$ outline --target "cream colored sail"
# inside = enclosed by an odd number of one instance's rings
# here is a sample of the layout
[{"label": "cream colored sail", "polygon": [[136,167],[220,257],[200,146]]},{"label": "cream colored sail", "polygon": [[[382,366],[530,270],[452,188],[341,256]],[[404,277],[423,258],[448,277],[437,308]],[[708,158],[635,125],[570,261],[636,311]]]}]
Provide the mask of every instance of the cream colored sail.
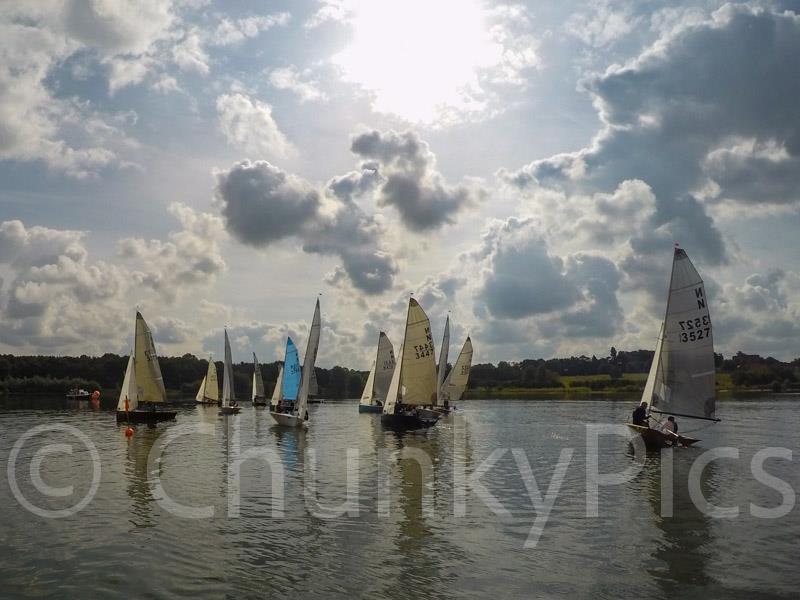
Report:
[{"label": "cream colored sail", "polygon": [[231,402],[235,400],[235,395],[233,379],[232,359],[230,345],[226,329],[224,332],[224,358],[223,383],[222,406],[230,406]]},{"label": "cream colored sail", "polygon": [[447,368],[447,362],[448,358],[450,341],[449,322],[449,314],[448,316],[445,325],[442,344],[440,351],[440,355],[437,373],[437,389],[436,404],[441,405],[445,399],[442,396],[442,387],[444,383],[445,372]]},{"label": "cream colored sail", "polygon": [[473,348],[470,337],[467,337],[455,364],[444,383],[442,390],[442,395],[443,401],[447,401],[451,403],[459,401],[463,395],[468,383],[473,353]]},{"label": "cream colored sail", "polygon": [[315,368],[315,363],[317,355],[321,329],[320,311],[319,300],[317,299],[308,341],[302,370],[300,387],[296,403],[296,415],[301,419],[305,419],[307,410],[307,405],[312,374]]},{"label": "cream colored sail", "polygon": [[657,342],[653,358],[641,399],[642,402],[647,402],[651,407],[656,389],[663,390],[663,380],[661,366],[661,358],[664,336],[664,322],[662,321],[659,331]]},{"label": "cream colored sail", "polygon": [[254,367],[252,389],[252,400],[263,399],[265,396],[263,380],[259,364],[255,353],[253,353]]},{"label": "cream colored sail", "polygon": [[434,345],[431,333],[429,319],[424,311],[415,299],[410,298],[401,363],[401,402],[405,405],[432,405],[436,402],[437,383],[436,366]]},{"label": "cream colored sail", "polygon": [[206,376],[204,376],[202,380],[201,384],[196,395],[196,402],[203,402],[205,398]]},{"label": "cream colored sail", "polygon": [[376,364],[373,360],[372,366],[369,372],[368,378],[361,396],[360,404],[368,406],[373,404],[373,398],[374,400],[373,391],[375,378]]},{"label": "cream colored sail", "polygon": [[138,403],[146,402],[151,403],[164,403],[166,399],[166,392],[151,332],[141,314],[137,312],[136,317],[134,359],[135,378],[138,389]]},{"label": "cream colored sail", "polygon": [[715,409],[715,363],[712,326],[703,282],[684,250],[676,248],[674,258],[664,329],[664,337],[660,359],[660,367],[663,374],[663,386],[659,387],[657,379],[653,397],[654,411],[679,416],[714,419]]},{"label": "cream colored sail", "polygon": [[[400,390],[400,382],[402,374],[402,362],[395,367],[392,377],[383,407],[383,413],[388,414],[394,414]],[[403,346],[401,346],[399,355],[403,357]]]},{"label": "cream colored sail", "polygon": [[283,367],[282,364],[279,368],[279,372],[273,393],[271,399],[271,406],[273,410],[277,408],[282,399],[283,377]]},{"label": "cream colored sail", "polygon": [[[117,411],[131,411],[136,409],[138,405],[138,392],[137,388],[133,353],[131,353],[127,365],[119,397]],[[126,408],[126,399],[128,403]]]},{"label": "cream colored sail", "polygon": [[394,373],[396,364],[393,347],[388,337],[384,332],[380,332],[379,338],[378,349],[376,357],[375,378],[373,388],[373,403],[383,403],[386,397],[393,373]]},{"label": "cream colored sail", "polygon": [[209,357],[204,394],[206,400],[218,402],[220,397],[216,365],[214,361]]}]

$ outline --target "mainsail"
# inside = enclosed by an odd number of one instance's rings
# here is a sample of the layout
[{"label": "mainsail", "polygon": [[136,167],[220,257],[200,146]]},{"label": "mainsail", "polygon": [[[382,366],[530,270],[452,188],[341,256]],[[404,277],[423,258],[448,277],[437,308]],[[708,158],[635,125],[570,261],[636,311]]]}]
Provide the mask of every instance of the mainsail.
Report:
[{"label": "mainsail", "polygon": [[400,370],[401,400],[404,405],[431,405],[435,403],[437,388],[436,366],[434,346],[430,329],[430,322],[425,312],[414,298],[410,298],[402,353],[400,360]]},{"label": "mainsail", "polygon": [[444,382],[445,372],[447,368],[447,362],[449,351],[450,340],[449,325],[449,314],[446,320],[442,343],[440,351],[440,356],[437,373],[437,389],[436,404],[441,405],[444,400],[442,397],[442,387]]},{"label": "mainsail", "polygon": [[155,349],[152,334],[141,314],[137,311],[136,318],[134,352],[134,360],[135,380],[138,390],[138,402],[159,403],[166,403],[166,392]]},{"label": "mainsail", "polygon": [[470,372],[473,353],[473,349],[470,337],[467,337],[454,366],[444,383],[442,387],[442,395],[443,401],[456,402],[460,400],[467,386]]},{"label": "mainsail", "polygon": [[219,401],[220,396],[219,391],[219,386],[216,365],[214,361],[209,356],[207,374],[205,380],[205,388],[204,395],[207,400],[214,401]]},{"label": "mainsail", "polygon": [[319,300],[317,298],[305,355],[300,387],[297,398],[297,416],[302,419],[305,419],[309,392],[312,374],[315,368],[315,363],[317,355],[321,329],[320,309]]},{"label": "mainsail", "polygon": [[297,348],[289,336],[286,346],[283,372],[282,393],[282,399],[286,401],[296,401],[297,395],[300,383],[301,371]]},{"label": "mainsail", "polygon": [[380,332],[376,358],[372,365],[360,402],[363,405],[375,405],[379,403],[384,404],[395,366],[395,360],[392,345],[388,337],[384,332]]},{"label": "mainsail", "polygon": [[683,249],[675,248],[663,337],[652,396],[653,411],[678,416],[713,419],[715,411],[715,363],[712,326],[703,281]]},{"label": "mainsail", "polygon": [[279,371],[276,383],[273,392],[271,399],[271,406],[274,411],[277,408],[282,399],[283,377],[284,370],[282,364],[279,368]]},{"label": "mainsail", "polygon": [[223,381],[222,406],[226,407],[230,405],[232,401],[235,401],[235,395],[233,378],[232,359],[230,345],[226,329],[224,332],[224,358]]},{"label": "mainsail", "polygon": [[260,367],[255,353],[253,353],[254,366],[252,388],[252,400],[255,400],[265,398],[264,385]]},{"label": "mainsail", "polygon": [[120,393],[117,409],[119,411],[132,411],[136,409],[138,405],[138,393],[136,381],[135,368],[134,364],[135,362],[133,353],[131,353],[129,358]]}]

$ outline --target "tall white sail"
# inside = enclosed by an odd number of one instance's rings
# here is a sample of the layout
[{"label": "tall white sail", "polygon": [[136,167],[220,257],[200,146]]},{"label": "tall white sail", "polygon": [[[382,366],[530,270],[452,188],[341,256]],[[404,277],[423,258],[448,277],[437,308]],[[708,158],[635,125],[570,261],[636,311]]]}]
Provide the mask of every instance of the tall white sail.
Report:
[{"label": "tall white sail", "polygon": [[712,328],[703,281],[683,249],[676,248],[674,255],[672,273],[664,327],[664,336],[660,358],[660,368],[663,373],[663,385],[660,390],[657,376],[653,397],[654,411],[686,417],[714,418],[715,406],[715,365]]},{"label": "tall white sail", "polygon": [[230,345],[226,329],[224,332],[224,358],[223,381],[222,406],[230,406],[231,402],[235,400],[235,396],[233,380],[232,359]]},{"label": "tall white sail", "polygon": [[443,385],[442,390],[442,395],[443,401],[456,402],[460,400],[468,384],[473,352],[473,348],[470,337],[467,337],[454,366]]},{"label": "tall white sail", "polygon": [[253,373],[252,394],[252,400],[255,400],[265,398],[265,396],[263,380],[259,364],[255,353],[253,353],[254,369]]},{"label": "tall white sail", "polygon": [[361,396],[360,404],[368,406],[374,404],[374,393],[373,395],[376,367],[376,363],[373,361],[364,389]]},{"label": "tall white sail", "polygon": [[205,399],[206,379],[208,377],[204,376],[201,382],[201,384],[196,395],[196,402],[203,402]]},{"label": "tall white sail", "polygon": [[118,402],[117,411],[132,411],[136,409],[138,405],[138,392],[136,380],[134,354],[130,353],[129,359],[123,381]]},{"label": "tall white sail", "polygon": [[648,407],[652,405],[656,389],[663,390],[663,372],[661,369],[661,356],[664,338],[664,322],[662,321],[659,331],[656,347],[642,396],[641,401],[648,403]]},{"label": "tall white sail", "polygon": [[166,402],[166,392],[151,332],[141,314],[137,311],[136,316],[134,355],[135,380],[138,388],[138,402],[161,403]]},{"label": "tall white sail", "polygon": [[304,360],[301,377],[301,382],[296,403],[297,415],[300,419],[305,419],[312,373],[315,367],[315,363],[319,344],[321,325],[319,299],[317,299],[305,355]]},{"label": "tall white sail", "polygon": [[437,389],[436,404],[440,406],[443,402],[442,393],[442,386],[444,382],[445,372],[447,368],[447,362],[448,358],[450,341],[449,322],[449,314],[446,320],[443,337],[442,345],[440,349],[440,356],[437,373]]},{"label": "tall white sail", "polygon": [[[388,414],[394,414],[400,390],[400,384],[402,373],[402,362],[395,367],[392,377],[383,407],[383,413]],[[401,345],[399,356],[403,356],[404,347]]]},{"label": "tall white sail", "polygon": [[271,399],[271,406],[274,411],[282,400],[283,374],[283,368],[282,364],[279,368],[279,372],[273,393]]},{"label": "tall white sail", "polygon": [[376,358],[375,377],[373,387],[373,403],[378,402],[384,403],[386,397],[393,373],[394,373],[396,364],[393,347],[388,337],[384,332],[380,332],[378,347]]},{"label": "tall white sail", "polygon": [[435,354],[429,319],[424,311],[415,299],[410,298],[401,363],[401,400],[404,405],[433,405],[436,400],[437,384]]},{"label": "tall white sail", "polygon": [[204,396],[206,400],[211,401],[218,402],[220,398],[219,387],[216,365],[210,356],[208,362],[207,375],[206,373]]},{"label": "tall white sail", "polygon": [[314,368],[311,372],[311,379],[309,387],[309,396],[313,396],[315,397],[319,395],[319,387],[317,381],[316,372]]}]

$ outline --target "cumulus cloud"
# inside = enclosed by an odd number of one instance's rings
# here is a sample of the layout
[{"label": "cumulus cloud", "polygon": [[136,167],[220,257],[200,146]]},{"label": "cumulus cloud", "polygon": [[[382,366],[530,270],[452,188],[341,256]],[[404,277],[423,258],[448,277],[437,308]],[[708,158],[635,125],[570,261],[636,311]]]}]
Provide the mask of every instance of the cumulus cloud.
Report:
[{"label": "cumulus cloud", "polygon": [[272,70],[269,74],[269,80],[272,86],[277,89],[290,91],[296,94],[299,98],[301,102],[309,102],[314,101],[323,102],[327,100],[327,94],[320,88],[320,84],[312,78],[309,68],[300,72],[295,66],[289,66]]},{"label": "cumulus cloud", "polygon": [[[137,303],[158,303],[162,310],[192,290],[208,284],[225,267],[215,240],[223,233],[219,217],[197,213],[183,205],[173,205],[170,210],[181,224],[181,229],[170,234],[167,242],[129,239],[120,242],[120,252],[128,265],[91,260],[82,232],[30,226],[16,220],[0,222],[0,262],[11,274],[4,287],[0,307],[0,338],[4,344],[18,348],[45,349],[52,352],[92,353],[107,351],[109,347],[122,349],[130,327],[128,317]],[[162,323],[165,335],[176,340],[180,335],[180,322],[167,320]]]},{"label": "cumulus cloud", "polygon": [[272,116],[272,110],[270,105],[257,100],[253,100],[241,93],[236,93],[219,96],[216,103],[220,129],[230,143],[246,152],[259,156],[276,157],[282,158],[294,153],[294,148],[281,131]]},{"label": "cumulus cloud", "polygon": [[268,15],[254,16],[237,19],[223,18],[211,37],[211,43],[221,46],[235,44],[255,37],[276,26],[286,26],[290,20],[290,14],[285,12]]},{"label": "cumulus cloud", "polygon": [[352,199],[359,186],[348,177],[333,179],[323,191],[319,191],[307,182],[264,161],[244,161],[216,174],[215,196],[228,229],[239,241],[257,247],[264,247],[283,238],[294,237],[301,240],[304,252],[338,256],[343,262],[328,278],[329,283],[336,284],[346,280],[362,291],[371,294],[383,292],[390,287],[397,268],[391,256],[381,248],[382,227],[374,218],[366,214]]},{"label": "cumulus cloud", "polygon": [[454,223],[459,212],[477,201],[483,195],[483,190],[475,187],[449,185],[435,168],[435,157],[426,143],[413,132],[382,132],[374,130],[356,136],[352,139],[351,151],[358,156],[373,161],[383,178],[378,197],[379,206],[393,206],[399,213],[404,224],[408,229],[419,232],[436,229],[446,224]]}]

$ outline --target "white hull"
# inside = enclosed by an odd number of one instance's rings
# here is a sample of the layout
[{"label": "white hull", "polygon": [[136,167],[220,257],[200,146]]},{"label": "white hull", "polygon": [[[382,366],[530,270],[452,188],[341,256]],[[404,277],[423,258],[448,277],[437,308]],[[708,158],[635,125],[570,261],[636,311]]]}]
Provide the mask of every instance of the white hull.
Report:
[{"label": "white hull", "polygon": [[278,424],[283,426],[292,427],[301,427],[305,425],[305,421],[296,416],[286,413],[279,413],[270,411],[270,414],[276,422]]}]

